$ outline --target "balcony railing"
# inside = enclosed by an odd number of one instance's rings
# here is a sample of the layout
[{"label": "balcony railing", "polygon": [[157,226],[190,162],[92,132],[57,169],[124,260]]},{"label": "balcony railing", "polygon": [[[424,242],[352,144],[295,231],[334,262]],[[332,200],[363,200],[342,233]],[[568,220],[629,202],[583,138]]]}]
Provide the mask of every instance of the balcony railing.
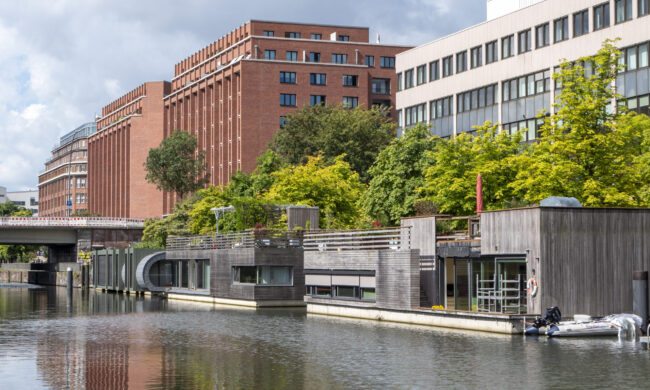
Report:
[{"label": "balcony railing", "polygon": [[193,236],[171,236],[167,238],[166,250],[209,250],[226,249],[264,247],[286,248],[291,247],[302,247],[303,243],[303,235],[301,231],[293,232],[277,232],[263,230],[265,231],[250,231]]},{"label": "balcony railing", "polygon": [[332,251],[355,250],[410,250],[410,238],[411,226],[404,227],[395,227],[375,229],[338,231],[315,231],[305,232],[304,241],[304,247],[305,251]]}]

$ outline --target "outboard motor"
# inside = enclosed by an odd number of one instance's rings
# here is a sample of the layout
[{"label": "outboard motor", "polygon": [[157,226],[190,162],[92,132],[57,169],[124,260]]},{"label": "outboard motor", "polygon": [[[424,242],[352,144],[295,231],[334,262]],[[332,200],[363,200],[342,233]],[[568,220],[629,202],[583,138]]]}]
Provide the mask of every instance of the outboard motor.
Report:
[{"label": "outboard motor", "polygon": [[539,335],[539,329],[542,327],[548,327],[561,321],[561,313],[558,307],[550,307],[549,309],[548,307],[544,316],[536,319],[532,325],[527,328],[524,333],[526,335]]}]

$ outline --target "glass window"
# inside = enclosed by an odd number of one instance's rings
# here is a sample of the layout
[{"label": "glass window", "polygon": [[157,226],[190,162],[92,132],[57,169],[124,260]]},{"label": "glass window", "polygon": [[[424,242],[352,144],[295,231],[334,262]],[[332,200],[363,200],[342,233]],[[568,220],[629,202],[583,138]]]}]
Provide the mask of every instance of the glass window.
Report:
[{"label": "glass window", "polygon": [[294,94],[280,94],[280,105],[283,106],[296,106],[296,95]]},{"label": "glass window", "polygon": [[568,30],[568,17],[564,17],[554,21],[554,27],[555,31],[554,38],[554,42],[560,42],[569,39]]},{"label": "glass window", "polygon": [[313,85],[326,85],[326,74],[315,73],[311,73],[310,76],[310,84]]},{"label": "glass window", "polygon": [[486,43],[486,64],[489,64],[497,61],[498,60],[497,47],[497,41],[491,41],[493,42]]},{"label": "glass window", "polygon": [[358,298],[358,287],[346,286],[336,286],[335,288],[336,293],[336,297],[347,298]]},{"label": "glass window", "polygon": [[295,84],[296,82],[296,73],[294,72],[280,72],[280,83],[284,83]]},{"label": "glass window", "polygon": [[639,54],[638,52],[639,60],[639,67],[647,67],[648,65],[648,45],[646,42],[645,44],[639,45]]},{"label": "glass window", "polygon": [[340,41],[349,41],[350,39],[351,38],[347,35],[338,35],[337,40]]},{"label": "glass window", "polygon": [[298,32],[285,32],[285,38],[292,38],[296,39],[301,37],[301,34]]},{"label": "glass window", "polygon": [[332,63],[341,64],[347,64],[347,54],[339,54],[333,53],[332,56]]},{"label": "glass window", "polygon": [[402,75],[402,73],[398,73],[397,76],[397,90],[400,91],[403,89],[403,85],[402,80],[403,80]]},{"label": "glass window", "polygon": [[482,66],[482,48],[483,47],[479,46],[471,49],[471,69],[476,68]]},{"label": "glass window", "polygon": [[467,60],[466,56],[468,52],[464,51],[463,52],[457,53],[456,58],[457,69],[457,73],[459,73],[463,72],[468,69],[467,68]]},{"label": "glass window", "polygon": [[287,61],[297,61],[297,52],[295,51],[287,51],[286,53],[286,57]]},{"label": "glass window", "polygon": [[413,69],[409,69],[404,72],[404,88],[406,89],[410,88],[414,86],[414,71]]},{"label": "glass window", "polygon": [[648,15],[649,11],[648,10],[648,6],[649,0],[639,0],[638,3],[638,17]]},{"label": "glass window", "polygon": [[270,60],[275,60],[276,58],[276,51],[274,50],[265,50],[265,59]]},{"label": "glass window", "polygon": [[280,116],[280,128],[284,128],[286,126],[287,122],[286,116]]},{"label": "glass window", "polygon": [[273,37],[274,35],[274,31],[265,31],[264,30],[263,35],[269,37]]},{"label": "glass window", "polygon": [[589,24],[588,9],[576,13],[573,15],[574,37],[580,36],[589,33]]},{"label": "glass window", "polygon": [[447,77],[453,75],[453,59],[452,55],[447,57],[443,58],[443,77]]},{"label": "glass window", "polygon": [[631,47],[633,48],[628,48],[626,51],[627,56],[626,60],[627,70],[635,70],[637,67],[637,47]]},{"label": "glass window", "polygon": [[544,24],[536,27],[536,48],[539,48],[547,46],[550,44],[549,39],[549,22]]},{"label": "glass window", "polygon": [[417,75],[416,74],[417,78],[416,79],[417,85],[420,85],[426,83],[426,65],[422,65],[417,67],[416,71]]},{"label": "glass window", "polygon": [[518,33],[518,53],[521,54],[531,50],[531,44],[530,29]]},{"label": "glass window", "polygon": [[233,268],[233,278],[234,282],[240,283],[255,284],[257,283],[257,266],[237,266]]},{"label": "glass window", "polygon": [[429,63],[429,75],[430,81],[434,81],[439,79],[439,60],[436,60]]},{"label": "glass window", "polygon": [[318,52],[310,52],[309,58],[309,62],[320,62],[320,53]]},{"label": "glass window", "polygon": [[597,6],[593,8],[593,20],[594,18],[593,27],[594,31],[609,27],[610,23],[609,2],[602,4]]},{"label": "glass window", "polygon": [[343,75],[343,86],[350,87],[357,87],[358,85],[358,76],[356,75]]},{"label": "glass window", "polygon": [[320,105],[325,105],[326,103],[326,96],[324,95],[310,95],[310,104],[311,106]]},{"label": "glass window", "polygon": [[365,62],[366,66],[370,67],[374,67],[374,56],[366,55],[365,58]]},{"label": "glass window", "polygon": [[376,298],[375,288],[361,288],[361,299],[364,300],[370,300],[374,301]]},{"label": "glass window", "polygon": [[316,40],[321,40],[322,38],[322,34],[320,34],[312,33],[311,35],[311,39]]},{"label": "glass window", "polygon": [[381,56],[380,59],[380,67],[383,68],[394,68],[395,66],[395,58],[393,57],[387,57]]},{"label": "glass window", "polygon": [[628,20],[632,19],[632,12],[633,14],[632,5],[632,0],[615,0],[615,23],[621,23]]},{"label": "glass window", "polygon": [[349,108],[354,108],[358,106],[358,97],[350,97],[344,96],[343,99],[342,104],[343,102],[344,107]]},{"label": "glass window", "polygon": [[502,90],[503,88],[503,101],[506,102],[509,100],[510,100],[510,83],[507,81],[502,84],[503,85]]},{"label": "glass window", "polygon": [[502,59],[508,58],[514,55],[513,48],[513,41],[514,37],[515,36],[512,35],[502,38],[502,49],[501,51],[502,55]]}]

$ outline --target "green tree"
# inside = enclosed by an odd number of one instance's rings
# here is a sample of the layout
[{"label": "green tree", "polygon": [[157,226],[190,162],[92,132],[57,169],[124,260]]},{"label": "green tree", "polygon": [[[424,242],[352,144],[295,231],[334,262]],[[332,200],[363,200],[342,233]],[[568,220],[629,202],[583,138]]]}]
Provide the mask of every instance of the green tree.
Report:
[{"label": "green tree", "polygon": [[166,244],[167,238],[171,235],[181,236],[190,234],[189,223],[190,218],[189,214],[193,206],[200,198],[200,194],[196,194],[183,200],[176,204],[174,208],[174,213],[163,219],[149,219],[145,221],[143,235],[141,242],[136,246],[142,248],[149,248],[164,249]]},{"label": "green tree", "polygon": [[187,194],[202,188],[208,181],[208,175],[205,168],[205,151],[196,152],[198,139],[187,132],[176,130],[171,136],[163,140],[158,148],[151,148],[145,163],[146,175],[146,181],[156,185],[159,190],[177,193],[181,200]]},{"label": "green tree", "polygon": [[4,203],[0,203],[0,217],[3,217],[16,216],[15,214],[24,210],[28,211],[30,213],[29,216],[31,216],[31,212],[27,209],[18,206],[12,202],[8,201]]},{"label": "green tree", "polygon": [[[534,204],[549,196],[567,196],[577,198],[583,205],[595,207],[618,206],[629,206],[634,207],[644,205],[640,191],[643,186],[641,170],[637,164],[641,149],[644,125],[647,129],[647,118],[635,118],[635,114],[626,114],[624,105],[612,110],[611,101],[622,99],[611,86],[622,66],[617,63],[621,53],[610,41],[606,41],[596,55],[582,58],[575,62],[563,62],[554,77],[563,86],[555,104],[556,114],[546,119],[540,131],[539,143],[515,160],[520,170],[510,186],[519,196]],[[589,64],[592,71],[587,73],[583,64]]]},{"label": "green tree", "polygon": [[351,169],[349,164],[344,160],[346,156],[342,155],[335,158],[332,164],[327,164],[323,156],[308,157],[306,165],[290,166],[272,174],[274,182],[265,197],[266,203],[277,204],[288,204],[314,206],[319,207],[321,224],[328,228],[340,229],[353,227],[358,224],[362,214],[358,202],[365,188],[359,179],[359,175]]},{"label": "green tree", "polygon": [[340,155],[345,154],[345,160],[358,175],[363,183],[369,181],[368,170],[381,150],[385,148],[396,136],[396,124],[387,117],[385,109],[377,108],[365,109],[361,107],[350,109],[343,106],[323,105],[316,105],[303,107],[287,117],[287,124],[275,134],[272,147],[285,163],[293,165],[305,164],[307,156],[317,156],[320,152],[327,163],[331,163]]},{"label": "green tree", "polygon": [[[0,245],[0,261],[6,262],[10,261],[27,262],[35,258],[35,252],[38,251],[39,247],[34,245]],[[6,202],[1,204],[0,205],[0,217],[32,217],[32,211],[28,209],[19,206],[11,202]]]},{"label": "green tree", "polygon": [[441,139],[436,143],[433,152],[428,152],[435,163],[425,170],[425,184],[420,188],[422,196],[437,205],[440,212],[455,215],[473,215],[476,210],[476,182],[478,174],[482,174],[483,186],[483,204],[485,209],[507,208],[516,197],[507,185],[516,178],[517,168],[511,161],[513,157],[521,153],[527,146],[521,143],[522,137],[520,131],[512,136],[506,132],[499,132],[498,126],[487,121],[483,126],[475,127],[478,135],[474,136],[463,133],[451,139]]},{"label": "green tree", "polygon": [[433,164],[431,153],[437,140],[431,136],[427,125],[419,124],[407,131],[403,137],[394,139],[388,147],[381,151],[369,172],[371,178],[368,188],[363,194],[360,203],[365,213],[384,224],[397,224],[401,217],[414,215],[414,204],[420,196],[417,189],[424,186],[424,171]]}]

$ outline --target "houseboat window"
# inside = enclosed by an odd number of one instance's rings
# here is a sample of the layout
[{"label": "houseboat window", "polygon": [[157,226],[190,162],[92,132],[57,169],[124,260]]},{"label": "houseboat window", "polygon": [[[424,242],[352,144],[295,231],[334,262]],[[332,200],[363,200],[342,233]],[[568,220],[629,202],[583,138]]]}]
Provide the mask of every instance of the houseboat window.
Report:
[{"label": "houseboat window", "polygon": [[370,300],[374,301],[376,298],[375,288],[361,288],[361,299],[364,300]]},{"label": "houseboat window", "polygon": [[358,287],[346,286],[336,286],[336,296],[342,298],[358,298]]},{"label": "houseboat window", "polygon": [[292,266],[235,266],[233,269],[233,281],[237,283],[255,284],[262,285],[292,285]]},{"label": "houseboat window", "polygon": [[244,283],[257,284],[257,266],[238,266],[234,268],[234,281],[240,283]]},{"label": "houseboat window", "polygon": [[307,286],[307,295],[325,297],[331,297],[331,287],[329,286]]}]

